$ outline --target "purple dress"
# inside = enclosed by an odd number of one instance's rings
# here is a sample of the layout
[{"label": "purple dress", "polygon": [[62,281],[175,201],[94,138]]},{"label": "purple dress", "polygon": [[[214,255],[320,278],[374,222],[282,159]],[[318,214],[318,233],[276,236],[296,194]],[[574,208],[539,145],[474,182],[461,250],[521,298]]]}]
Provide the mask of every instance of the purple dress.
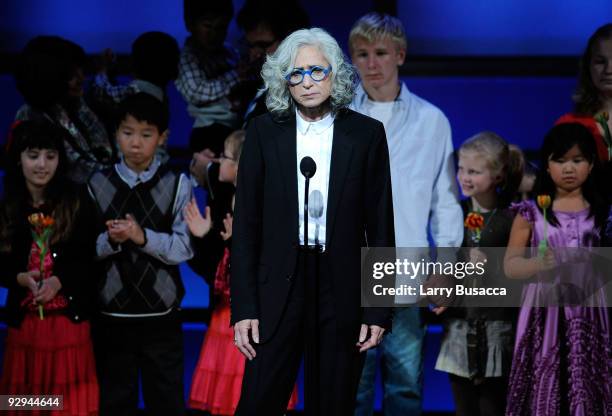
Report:
[{"label": "purple dress", "polygon": [[[511,372],[506,414],[510,416],[531,416],[586,415],[612,416],[612,367],[609,318],[607,308],[601,307],[568,306],[554,307],[536,307],[537,301],[546,283],[526,283],[517,326],[517,335]],[[560,227],[548,226],[549,247],[591,247],[599,245],[600,237],[594,229],[594,218],[588,218],[589,209],[577,212],[554,212]],[[543,236],[544,218],[533,201],[524,201],[511,207],[527,220],[532,226],[531,247],[537,247]],[[604,299],[602,291],[600,298]]]}]

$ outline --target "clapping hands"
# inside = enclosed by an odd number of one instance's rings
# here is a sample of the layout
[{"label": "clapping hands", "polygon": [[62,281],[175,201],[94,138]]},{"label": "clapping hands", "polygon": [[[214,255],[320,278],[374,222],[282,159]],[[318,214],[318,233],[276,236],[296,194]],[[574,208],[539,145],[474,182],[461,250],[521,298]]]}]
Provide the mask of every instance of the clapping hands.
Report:
[{"label": "clapping hands", "polygon": [[121,244],[129,240],[140,246],[144,245],[146,241],[144,231],[131,214],[127,214],[125,219],[115,219],[106,221],[106,225],[109,238],[109,241],[116,244]]}]

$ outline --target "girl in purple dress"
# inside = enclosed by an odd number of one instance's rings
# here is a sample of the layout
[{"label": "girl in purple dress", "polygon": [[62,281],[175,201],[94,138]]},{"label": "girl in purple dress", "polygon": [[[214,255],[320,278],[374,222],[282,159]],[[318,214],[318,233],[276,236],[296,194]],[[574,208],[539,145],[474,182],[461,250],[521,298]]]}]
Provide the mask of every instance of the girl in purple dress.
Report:
[{"label": "girl in purple dress", "polygon": [[[595,143],[588,130],[580,124],[563,124],[553,128],[545,138],[541,151],[541,170],[536,184],[535,195],[549,195],[551,204],[545,211],[533,201],[524,201],[513,206],[517,213],[512,228],[504,263],[505,274],[512,279],[530,279],[525,285],[518,323],[506,412],[508,416],[529,415],[543,416],[554,415],[612,415],[612,369],[609,320],[603,290],[589,292],[597,307],[585,306],[576,300],[576,294],[589,283],[584,273],[578,273],[577,264],[575,256],[579,248],[599,247],[608,214],[608,206],[596,186],[599,172]],[[562,287],[570,287],[574,299],[567,301],[559,297],[559,289],[555,303],[548,294]],[[525,249],[531,245],[532,257],[525,257]],[[562,277],[572,280],[572,287],[564,279],[564,285],[559,283]]]}]

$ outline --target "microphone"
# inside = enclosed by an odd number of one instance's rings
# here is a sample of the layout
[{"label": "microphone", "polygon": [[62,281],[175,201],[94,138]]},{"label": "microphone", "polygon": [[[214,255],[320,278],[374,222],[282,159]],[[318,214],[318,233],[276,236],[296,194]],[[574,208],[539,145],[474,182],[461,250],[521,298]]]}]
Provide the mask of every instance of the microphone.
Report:
[{"label": "microphone", "polygon": [[316,172],[316,164],[314,160],[310,157],[306,156],[301,160],[300,165],[300,170],[307,180],[313,177]]},{"label": "microphone", "polygon": [[300,172],[304,175],[305,179],[304,211],[304,246],[308,247],[309,243],[308,238],[308,218],[309,212],[308,207],[309,185],[309,180],[313,177],[316,172],[316,164],[314,160],[309,156],[305,156],[300,162]]},{"label": "microphone", "polygon": [[315,230],[315,245],[319,245],[319,235],[320,225],[318,219],[322,217],[324,208],[323,203],[323,197],[322,193],[318,190],[313,190],[309,196],[310,201],[309,208],[309,216],[317,220]]}]

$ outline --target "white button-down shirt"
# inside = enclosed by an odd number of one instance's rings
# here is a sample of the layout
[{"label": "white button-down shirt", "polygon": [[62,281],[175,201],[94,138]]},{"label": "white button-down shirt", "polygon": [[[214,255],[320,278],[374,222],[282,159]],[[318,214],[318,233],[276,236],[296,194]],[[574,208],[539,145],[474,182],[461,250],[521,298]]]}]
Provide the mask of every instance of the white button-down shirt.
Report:
[{"label": "white button-down shirt", "polygon": [[309,245],[319,244],[325,246],[325,240],[329,178],[333,137],[334,116],[330,113],[321,120],[314,122],[308,122],[301,117],[298,111],[296,111],[296,139],[297,163],[299,210],[299,232],[300,244],[304,244],[304,204],[305,178],[300,171],[300,161],[308,155],[316,162],[316,171],[309,184],[309,204],[308,235]]},{"label": "white button-down shirt", "polygon": [[[444,114],[438,108],[412,93],[402,84],[400,93],[393,103],[392,116],[388,119],[378,120],[384,123],[388,143],[393,197],[396,247],[419,247],[424,248],[429,246],[427,231],[429,224],[433,240],[438,247],[457,247],[461,245],[463,234],[463,215],[458,199],[450,124]],[[381,114],[367,95],[362,85],[359,85],[352,106],[354,110],[375,118]]]}]

